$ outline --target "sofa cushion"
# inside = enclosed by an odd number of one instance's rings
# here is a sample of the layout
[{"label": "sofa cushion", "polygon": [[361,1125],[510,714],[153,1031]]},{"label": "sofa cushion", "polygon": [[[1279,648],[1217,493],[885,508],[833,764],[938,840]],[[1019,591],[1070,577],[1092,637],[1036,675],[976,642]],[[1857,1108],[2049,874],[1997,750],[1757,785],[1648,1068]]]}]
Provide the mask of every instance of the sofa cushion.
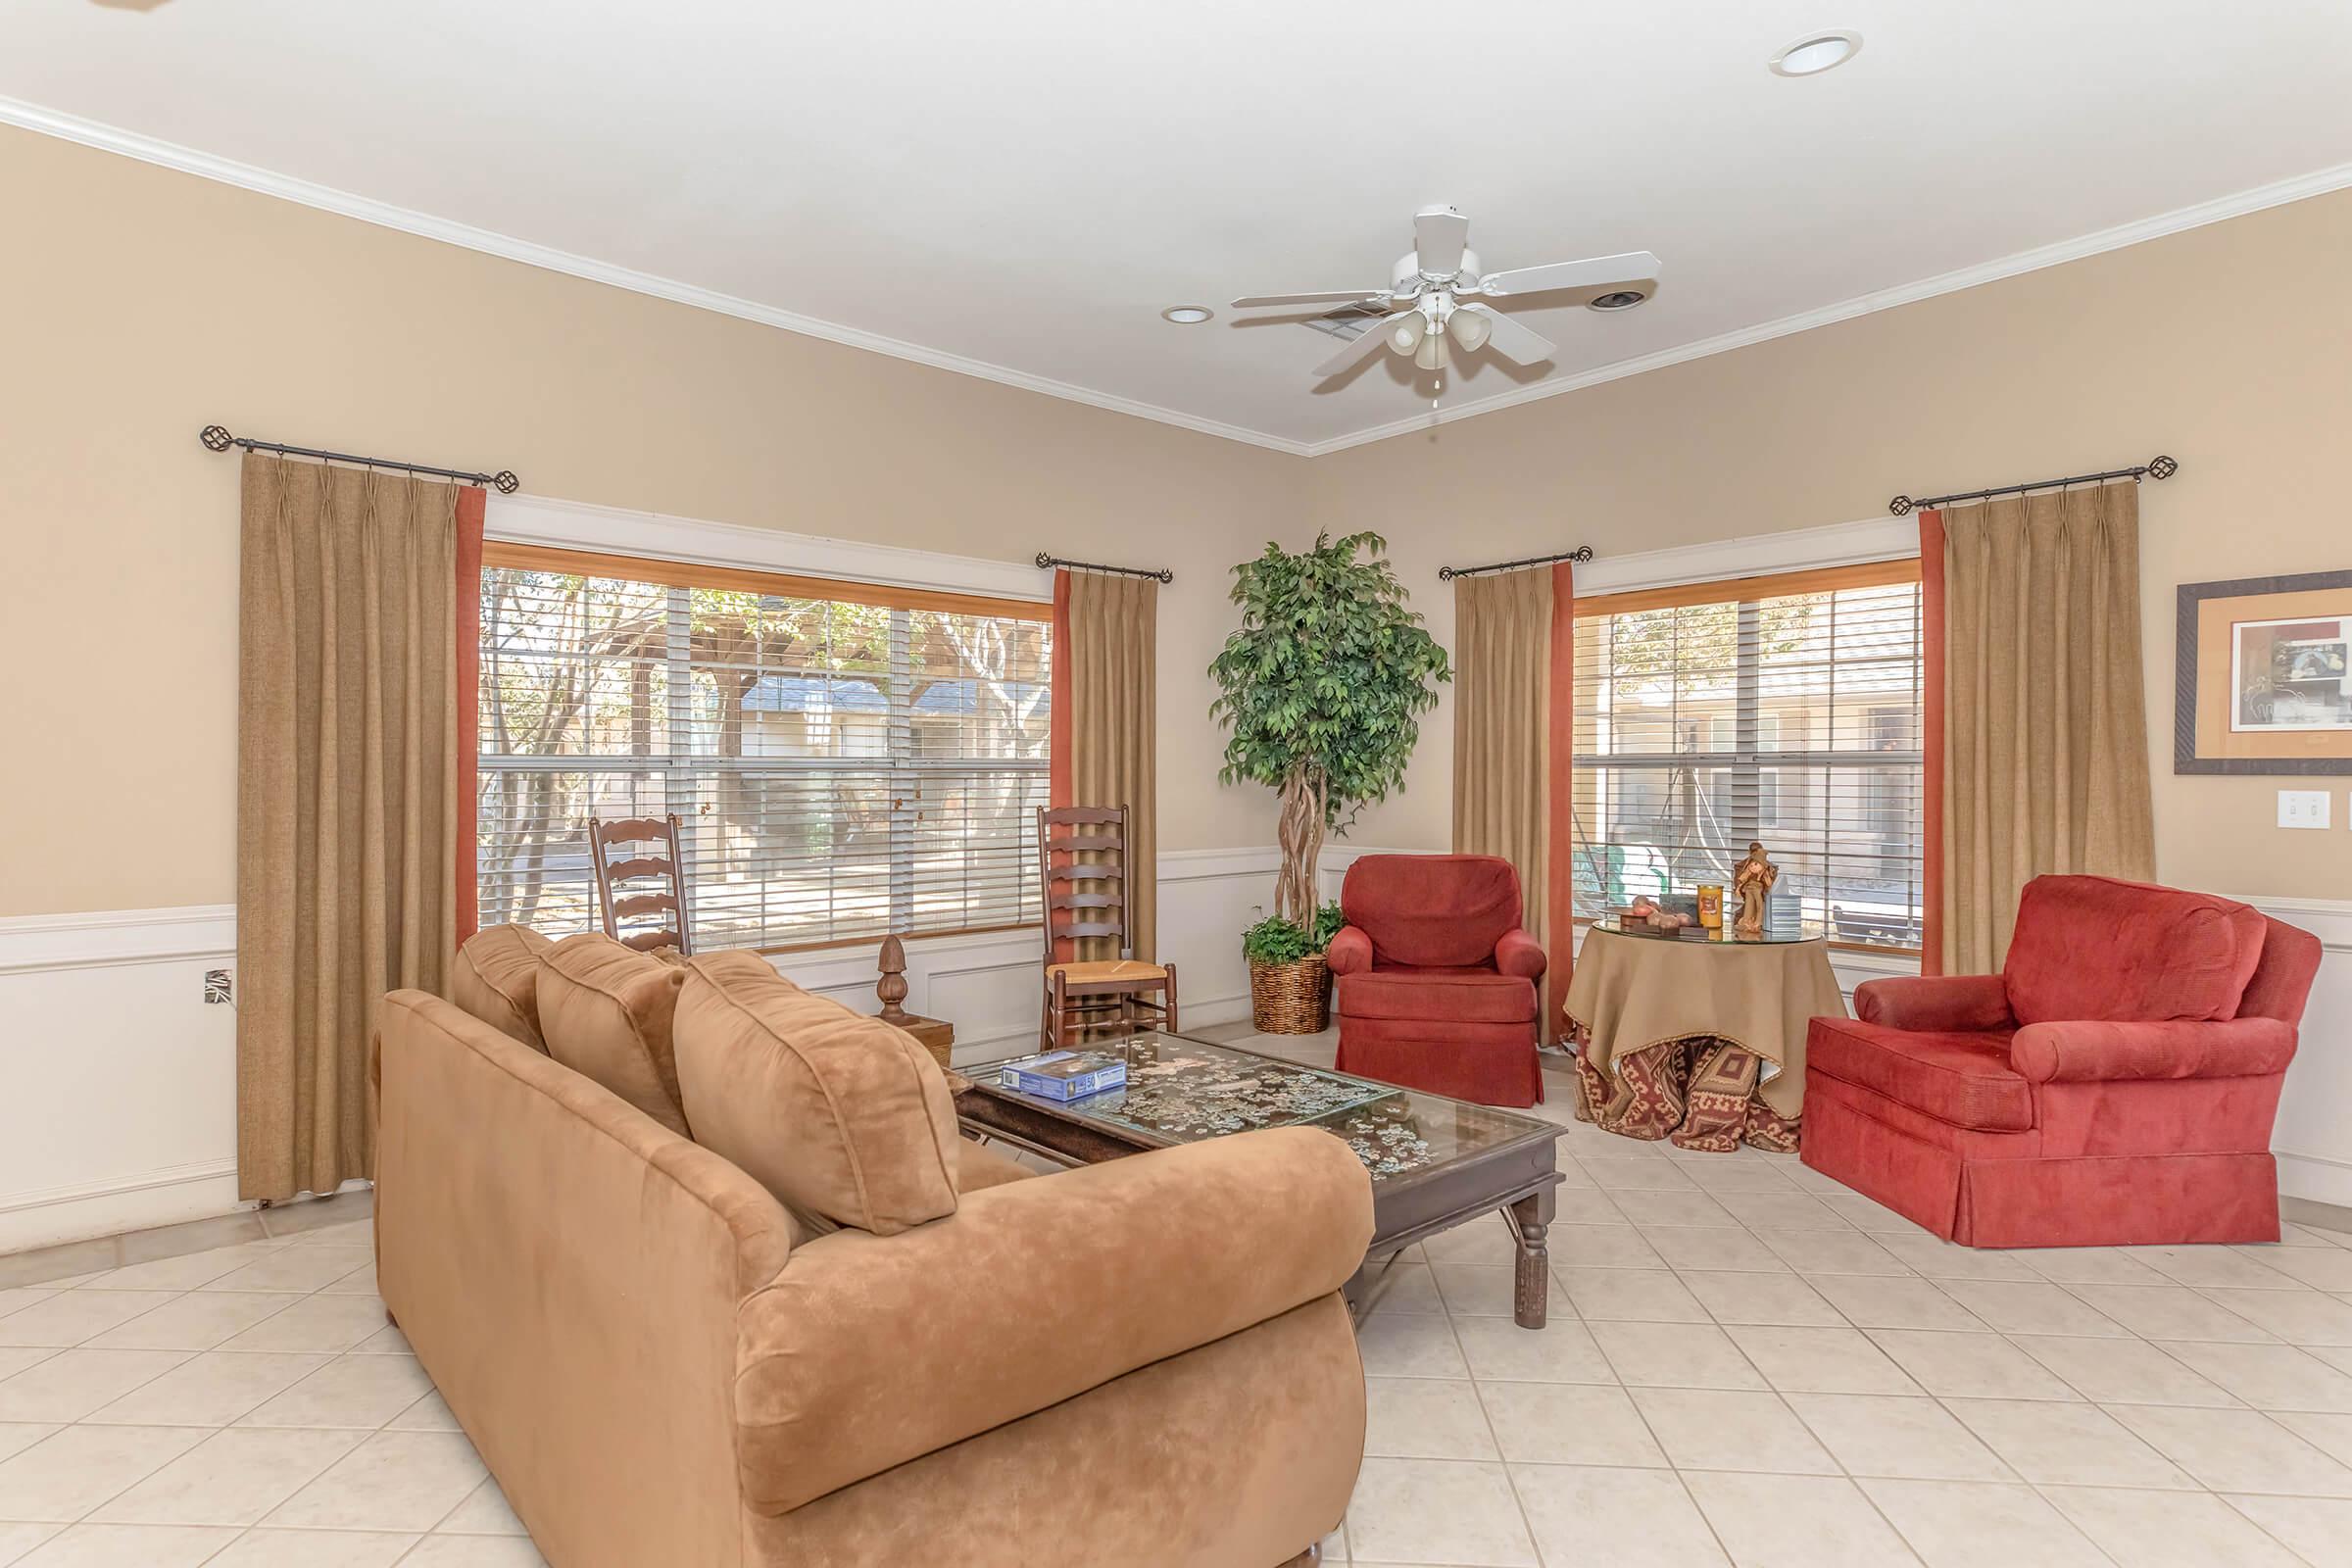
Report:
[{"label": "sofa cushion", "polygon": [[1343,975],[1337,983],[1338,1009],[1344,1018],[1442,1020],[1465,1023],[1533,1023],[1536,1016],[1536,994],[1533,982],[1526,977],[1465,966],[1420,969],[1377,967],[1368,973]]},{"label": "sofa cushion", "polygon": [[1522,907],[1520,883],[1509,861],[1494,857],[1467,855],[1376,855],[1361,857],[1351,864],[1343,883],[1342,904],[1347,922],[1368,933],[1378,961],[1416,966],[1461,966],[1491,962],[1501,936],[1521,925]]},{"label": "sofa cushion", "polygon": [[2008,1049],[2014,1031],[1907,1031],[1836,1017],[1816,1017],[1811,1022],[1806,1045],[1807,1070],[1866,1089],[1953,1126],[1987,1131],[2027,1131],[2035,1124],[2032,1085],[2010,1066]]},{"label": "sofa cushion", "polygon": [[749,1171],[789,1207],[885,1237],[956,1211],[959,1157],[955,1108],[944,1074],[928,1052],[905,1032],[801,989],[754,953],[734,951],[691,958],[677,1012],[678,1072],[686,1108],[700,1142]]},{"label": "sofa cushion", "polygon": [[2211,895],[2092,876],[2041,876],[2025,888],[2003,974],[2010,1006],[2020,1024],[2053,1021],[2150,1021],[2232,1018],[2260,957],[2267,931],[2265,917],[2249,906]]},{"label": "sofa cushion", "polygon": [[684,970],[596,933],[581,933],[555,943],[541,956],[537,987],[538,1012],[550,1055],[592,1079],[676,1133],[690,1134],[677,1077],[673,1045],[674,1013]]},{"label": "sofa cushion", "polygon": [[970,1193],[1033,1177],[1037,1173],[995,1151],[966,1138],[957,1139],[956,1179],[958,1193]]},{"label": "sofa cushion", "polygon": [[543,1053],[547,1050],[538,1015],[537,981],[540,956],[553,946],[552,940],[525,925],[502,924],[480,929],[460,948],[452,972],[450,1000],[471,1015]]}]

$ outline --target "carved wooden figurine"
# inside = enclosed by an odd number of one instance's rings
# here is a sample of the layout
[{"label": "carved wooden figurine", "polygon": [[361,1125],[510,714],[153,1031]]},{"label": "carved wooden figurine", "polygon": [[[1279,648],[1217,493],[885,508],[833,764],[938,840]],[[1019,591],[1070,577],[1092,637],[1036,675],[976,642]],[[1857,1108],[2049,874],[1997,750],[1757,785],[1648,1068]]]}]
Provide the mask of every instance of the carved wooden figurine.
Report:
[{"label": "carved wooden figurine", "polygon": [[1735,923],[1735,935],[1753,939],[1763,934],[1768,900],[1781,869],[1771,861],[1760,842],[1751,841],[1747,857],[1732,869],[1733,892],[1740,902]]},{"label": "carved wooden figurine", "polygon": [[899,935],[887,934],[882,943],[878,959],[880,977],[875,990],[882,1004],[878,1015],[882,1020],[903,1029],[914,1019],[901,1005],[909,993],[908,984],[905,978],[906,961],[903,944]]}]

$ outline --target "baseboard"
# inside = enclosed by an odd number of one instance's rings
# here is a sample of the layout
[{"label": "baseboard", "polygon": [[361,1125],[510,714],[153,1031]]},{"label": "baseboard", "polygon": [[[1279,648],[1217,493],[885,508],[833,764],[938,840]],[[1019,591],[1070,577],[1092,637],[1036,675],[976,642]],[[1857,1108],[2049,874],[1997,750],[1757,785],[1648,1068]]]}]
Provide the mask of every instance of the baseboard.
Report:
[{"label": "baseboard", "polygon": [[252,1205],[239,1201],[234,1159],[158,1169],[102,1182],[0,1196],[0,1253],[219,1216]]},{"label": "baseboard", "polygon": [[2274,1150],[2282,1199],[2325,1204],[2352,1211],[2352,1162],[2324,1156]]}]

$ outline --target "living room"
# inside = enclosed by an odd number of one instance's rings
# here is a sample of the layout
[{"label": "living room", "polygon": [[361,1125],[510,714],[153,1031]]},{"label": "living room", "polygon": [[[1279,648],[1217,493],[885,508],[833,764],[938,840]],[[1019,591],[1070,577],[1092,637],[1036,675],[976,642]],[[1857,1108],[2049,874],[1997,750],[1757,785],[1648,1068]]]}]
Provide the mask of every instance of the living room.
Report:
[{"label": "living room", "polygon": [[[0,906],[0,1565],[806,1563],[1567,1564],[2340,1562],[2352,1532],[2352,732],[2350,536],[2328,499],[2351,412],[2352,20],[2330,8],[1658,5],[1610,19],[1523,5],[1457,24],[1389,6],[1126,18],[1031,5],[827,16],[146,0],[58,0],[0,20],[7,529],[19,561]],[[1063,1105],[1000,1079],[998,1063],[1072,1048],[1127,1082]]]}]

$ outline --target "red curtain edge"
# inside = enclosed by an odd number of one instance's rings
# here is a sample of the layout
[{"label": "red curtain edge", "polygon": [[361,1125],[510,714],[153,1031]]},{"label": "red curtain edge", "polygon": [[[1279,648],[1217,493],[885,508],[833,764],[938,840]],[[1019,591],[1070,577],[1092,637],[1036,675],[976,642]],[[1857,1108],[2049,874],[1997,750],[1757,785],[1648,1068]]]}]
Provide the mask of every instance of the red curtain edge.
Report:
[{"label": "red curtain edge", "polygon": [[455,894],[457,942],[460,947],[475,933],[478,923],[478,798],[480,606],[486,493],[481,487],[461,487],[457,501],[456,600],[456,706],[457,784]]},{"label": "red curtain edge", "polygon": [[[1049,802],[1056,810],[1074,805],[1072,739],[1070,599],[1070,571],[1059,567],[1054,572],[1051,633],[1051,681],[1049,726]],[[1053,945],[1052,959],[1065,962],[1075,957],[1075,943],[1065,939]]]},{"label": "red curtain edge", "polygon": [[1945,870],[1943,846],[1945,751],[1946,579],[1945,543],[1941,512],[1932,509],[1919,513],[1922,583],[1923,730],[1923,912],[1920,966],[1923,976],[1943,973],[1941,905]]},{"label": "red curtain edge", "polygon": [[1049,727],[1049,764],[1050,806],[1058,809],[1073,805],[1073,769],[1070,749],[1072,718],[1070,700],[1071,667],[1070,623],[1070,572],[1064,567],[1054,571],[1051,632],[1051,680]]},{"label": "red curtain edge", "polygon": [[1546,1042],[1555,1042],[1566,1037],[1565,998],[1572,973],[1575,943],[1573,869],[1574,646],[1574,593],[1572,564],[1564,561],[1552,566],[1553,599],[1549,636],[1549,698],[1546,717],[1548,863],[1546,869],[1547,978]]}]

